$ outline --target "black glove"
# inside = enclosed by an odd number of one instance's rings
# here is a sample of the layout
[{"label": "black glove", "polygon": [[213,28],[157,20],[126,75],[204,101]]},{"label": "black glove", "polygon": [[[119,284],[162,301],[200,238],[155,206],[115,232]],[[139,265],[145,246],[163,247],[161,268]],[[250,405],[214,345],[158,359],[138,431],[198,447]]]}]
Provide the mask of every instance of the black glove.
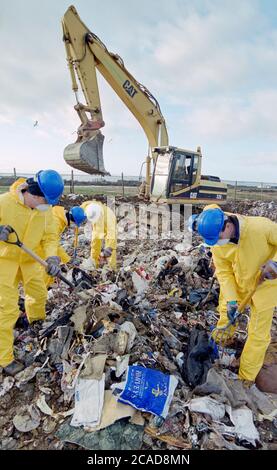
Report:
[{"label": "black glove", "polygon": [[13,231],[12,227],[11,227],[8,225],[0,225],[0,241],[4,241],[4,242],[8,241],[9,236]]},{"label": "black glove", "polygon": [[60,274],[61,270],[60,264],[61,260],[60,257],[56,256],[50,256],[52,257],[48,257],[46,260],[48,266],[45,268],[47,273],[48,274],[53,277],[55,277]]}]

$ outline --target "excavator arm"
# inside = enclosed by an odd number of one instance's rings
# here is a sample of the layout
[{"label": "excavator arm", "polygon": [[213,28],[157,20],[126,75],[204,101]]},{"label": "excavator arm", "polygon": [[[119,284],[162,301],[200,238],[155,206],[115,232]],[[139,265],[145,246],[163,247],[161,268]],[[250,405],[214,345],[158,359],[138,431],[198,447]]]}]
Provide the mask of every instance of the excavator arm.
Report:
[{"label": "excavator arm", "polygon": [[[168,136],[165,121],[157,101],[149,91],[142,85],[127,71],[122,60],[119,56],[108,51],[106,47],[98,37],[87,28],[81,20],[74,6],[70,6],[62,19],[63,33],[63,38],[65,45],[68,64],[72,82],[72,88],[75,94],[77,102],[75,108],[81,120],[81,125],[78,130],[78,137],[76,142],[67,146],[63,155],[69,165],[91,174],[106,174],[103,161],[103,136],[100,129],[105,125],[103,120],[101,104],[97,80],[96,69],[98,70],[141,125],[148,139],[150,150],[147,162],[146,183],[149,187],[150,175],[150,162],[153,147],[168,146]],[[81,85],[86,104],[79,103],[78,88],[77,77]]]}]

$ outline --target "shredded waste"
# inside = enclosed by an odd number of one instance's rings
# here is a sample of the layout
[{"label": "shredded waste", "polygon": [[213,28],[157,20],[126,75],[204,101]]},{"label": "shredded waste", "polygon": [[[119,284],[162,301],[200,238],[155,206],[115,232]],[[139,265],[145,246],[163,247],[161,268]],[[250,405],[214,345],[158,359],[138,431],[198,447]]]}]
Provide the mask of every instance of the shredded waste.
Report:
[{"label": "shredded waste", "polygon": [[[80,228],[77,262],[64,268],[64,273],[76,287],[73,291],[57,280],[48,293],[46,320],[29,326],[24,319],[24,295],[20,296],[21,317],[15,329],[15,355],[27,367],[13,378],[0,374],[0,449],[72,449],[83,448],[92,450],[141,449],[277,449],[277,394],[266,391],[268,377],[272,380],[274,369],[276,385],[277,354],[272,351],[260,378],[264,392],[258,384],[245,389],[232,366],[232,360],[240,354],[245,340],[247,323],[243,322],[239,324],[231,346],[224,350],[216,350],[210,339],[211,328],[215,326],[219,315],[217,311],[219,287],[214,276],[209,249],[197,237],[190,245],[185,233],[183,240],[146,238],[130,239],[121,236],[118,245],[118,272],[110,271],[108,267],[96,270],[90,260],[90,240]],[[277,203],[242,201],[225,208],[231,212],[266,216],[277,222]],[[73,254],[73,229],[69,229],[63,236],[62,242],[69,255]],[[135,229],[133,219],[119,219],[118,230],[121,235]],[[67,207],[81,203],[86,198],[80,195],[70,195],[61,201]],[[277,344],[276,314],[272,326],[272,344]],[[129,201],[123,199],[116,204]]]}]

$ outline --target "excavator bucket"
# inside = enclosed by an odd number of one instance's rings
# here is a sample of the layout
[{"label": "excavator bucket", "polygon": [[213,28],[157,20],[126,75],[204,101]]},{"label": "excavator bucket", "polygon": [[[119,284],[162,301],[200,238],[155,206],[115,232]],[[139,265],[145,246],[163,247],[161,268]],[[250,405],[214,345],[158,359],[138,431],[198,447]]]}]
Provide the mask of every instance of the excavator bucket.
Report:
[{"label": "excavator bucket", "polygon": [[74,168],[89,174],[104,175],[110,175],[104,168],[103,151],[104,136],[100,131],[96,131],[95,135],[86,140],[83,139],[82,141],[70,144],[64,149],[64,158],[67,164]]}]

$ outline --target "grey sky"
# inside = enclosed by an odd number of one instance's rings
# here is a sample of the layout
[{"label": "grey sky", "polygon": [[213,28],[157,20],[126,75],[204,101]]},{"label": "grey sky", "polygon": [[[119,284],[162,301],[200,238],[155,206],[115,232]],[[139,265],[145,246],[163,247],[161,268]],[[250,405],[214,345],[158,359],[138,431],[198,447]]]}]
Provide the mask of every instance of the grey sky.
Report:
[{"label": "grey sky", "polygon": [[[276,181],[277,146],[277,83],[277,22],[275,2],[268,0],[198,0],[174,0],[170,2],[161,0],[133,2],[122,0],[81,0],[73,2],[80,16],[86,25],[100,37],[110,50],[119,54],[132,74],[149,88],[159,101],[166,120],[172,145],[193,149],[201,145],[204,158],[204,171],[228,179]],[[0,30],[2,67],[0,77],[1,171],[11,171],[14,166],[20,169],[31,171],[49,166],[65,172],[70,170],[63,160],[63,148],[75,139],[78,119],[73,108],[75,104],[66,63],[60,20],[70,3],[64,0],[43,2],[15,0],[11,2],[0,0]],[[138,124],[104,81],[99,79],[105,123],[105,161],[107,169],[112,173],[138,174],[147,151],[147,140]],[[32,127],[37,119],[40,126]]]}]

